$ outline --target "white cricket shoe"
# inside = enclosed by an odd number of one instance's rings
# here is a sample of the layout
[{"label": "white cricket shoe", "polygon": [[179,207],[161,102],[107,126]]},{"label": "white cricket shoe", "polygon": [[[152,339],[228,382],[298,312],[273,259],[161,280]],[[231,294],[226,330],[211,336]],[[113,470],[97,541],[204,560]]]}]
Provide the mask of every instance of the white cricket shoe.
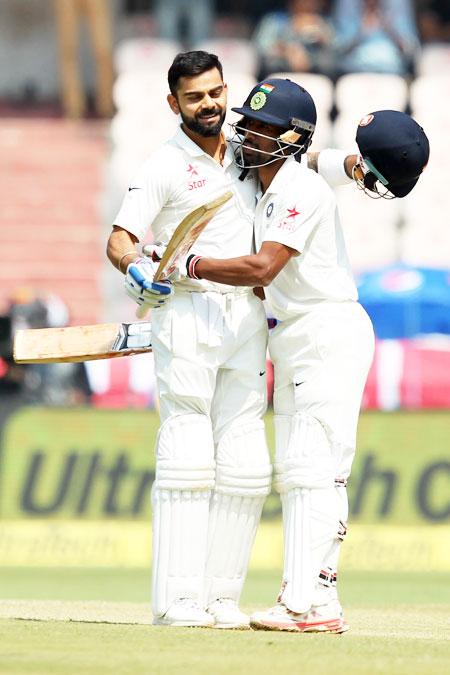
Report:
[{"label": "white cricket shoe", "polygon": [[303,613],[296,613],[288,609],[284,604],[280,603],[269,609],[264,611],[254,613],[250,619],[250,624],[253,629],[288,631],[307,633],[317,632],[340,633],[347,631],[349,627],[344,620],[342,614],[342,610],[338,602],[331,602],[326,605],[316,606]]},{"label": "white cricket shoe", "polygon": [[220,598],[213,602],[207,607],[207,612],[215,619],[214,628],[221,629],[230,629],[241,630],[250,629],[250,620],[249,616],[242,612],[235,601],[229,598]]},{"label": "white cricket shoe", "polygon": [[214,624],[214,617],[201,608],[196,600],[189,598],[183,598],[175,600],[165,614],[159,617],[154,617],[153,621],[153,625],[177,626],[182,627],[212,627]]}]

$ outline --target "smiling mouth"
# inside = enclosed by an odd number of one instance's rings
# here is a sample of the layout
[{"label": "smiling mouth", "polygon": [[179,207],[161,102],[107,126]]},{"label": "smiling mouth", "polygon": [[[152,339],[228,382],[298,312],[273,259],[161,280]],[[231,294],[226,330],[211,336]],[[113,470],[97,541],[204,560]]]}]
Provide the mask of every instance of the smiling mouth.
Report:
[{"label": "smiling mouth", "polygon": [[215,120],[215,119],[220,117],[220,113],[219,112],[215,112],[215,113],[204,115],[199,116],[199,119],[206,121]]}]

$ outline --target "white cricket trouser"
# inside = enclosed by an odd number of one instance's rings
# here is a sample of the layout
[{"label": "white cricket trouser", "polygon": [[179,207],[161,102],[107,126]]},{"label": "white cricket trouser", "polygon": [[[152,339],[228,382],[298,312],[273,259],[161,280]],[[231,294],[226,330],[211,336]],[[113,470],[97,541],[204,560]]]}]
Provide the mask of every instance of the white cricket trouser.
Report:
[{"label": "white cricket trouser", "polygon": [[305,316],[278,324],[271,332],[269,339],[269,350],[274,366],[275,381],[274,390],[274,414],[289,415],[301,412],[319,420],[326,430],[332,444],[340,449],[337,469],[339,477],[349,477],[356,443],[357,426],[363,392],[369,368],[373,358],[374,344],[373,327],[367,314],[359,302],[325,303]]},{"label": "white cricket trouser", "polygon": [[[153,488],[153,612],[162,615],[174,600],[180,597],[191,597],[206,604],[213,599],[207,594],[227,592],[227,597],[239,595],[263,499],[270,488],[270,465],[262,420],[266,407],[266,389],[265,368],[267,333],[265,312],[261,301],[248,289],[237,289],[230,293],[207,292],[203,293],[175,292],[170,301],[152,313],[152,329],[156,376],[160,401],[161,426],[157,446],[156,478]],[[237,560],[224,567],[225,554],[222,550],[228,540]],[[236,541],[236,508],[242,523],[242,541]],[[224,496],[217,499],[210,499],[217,492]],[[207,531],[213,521],[216,532]],[[214,562],[209,570],[208,557]],[[195,537],[187,534],[195,530]],[[243,555],[243,547],[249,551]]]},{"label": "white cricket trouser", "polygon": [[324,303],[306,315],[278,324],[269,336],[269,347],[275,374],[274,404],[276,439],[276,484],[282,496],[285,542],[285,561],[283,601],[292,609],[305,612],[313,602],[313,590],[310,581],[317,578],[323,566],[332,566],[327,557],[335,545],[341,511],[345,511],[342,498],[334,487],[334,479],[349,477],[355,451],[357,426],[364,385],[373,356],[374,344],[373,328],[369,318],[360,304],[355,302],[340,303]]}]

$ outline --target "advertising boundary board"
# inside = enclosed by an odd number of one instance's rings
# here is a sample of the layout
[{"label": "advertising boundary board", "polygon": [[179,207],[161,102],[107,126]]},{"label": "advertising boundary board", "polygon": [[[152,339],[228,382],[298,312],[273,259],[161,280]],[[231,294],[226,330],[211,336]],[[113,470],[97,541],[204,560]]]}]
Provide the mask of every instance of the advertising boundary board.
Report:
[{"label": "advertising boundary board", "polygon": [[[62,567],[149,568],[151,559],[151,529],[149,523],[93,521],[89,522],[71,521],[52,522],[40,520],[0,523],[0,567]],[[447,572],[450,568],[450,526],[434,526],[410,527],[382,525],[353,525],[342,548],[341,569],[345,570],[415,572]],[[281,522],[261,522],[254,546],[250,568],[256,570],[282,569],[282,531]]]},{"label": "advertising boundary board", "polygon": [[[147,567],[151,562],[150,489],[154,474],[154,449],[158,420],[154,411],[25,408],[14,411],[2,424],[0,467],[0,566]],[[450,462],[449,458],[450,410],[418,413],[363,413],[361,417],[357,457],[349,486],[350,502],[350,532],[342,552],[342,566],[347,569],[378,570],[418,570],[441,571],[450,569]],[[279,568],[281,561],[281,530],[279,497],[273,493],[267,500],[252,559],[252,567],[259,569]],[[274,448],[272,417],[267,415],[269,446]]]}]

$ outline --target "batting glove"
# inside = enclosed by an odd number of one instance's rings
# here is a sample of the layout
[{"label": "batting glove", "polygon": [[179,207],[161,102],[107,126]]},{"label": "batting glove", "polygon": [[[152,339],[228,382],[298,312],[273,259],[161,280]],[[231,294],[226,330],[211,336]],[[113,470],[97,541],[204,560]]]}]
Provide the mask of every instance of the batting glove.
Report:
[{"label": "batting glove", "polygon": [[161,306],[165,302],[172,292],[172,284],[168,281],[162,281],[154,282],[153,279],[159,264],[154,262],[150,258],[140,258],[133,261],[127,268],[124,284],[126,292],[139,306],[150,308],[156,308]]}]

